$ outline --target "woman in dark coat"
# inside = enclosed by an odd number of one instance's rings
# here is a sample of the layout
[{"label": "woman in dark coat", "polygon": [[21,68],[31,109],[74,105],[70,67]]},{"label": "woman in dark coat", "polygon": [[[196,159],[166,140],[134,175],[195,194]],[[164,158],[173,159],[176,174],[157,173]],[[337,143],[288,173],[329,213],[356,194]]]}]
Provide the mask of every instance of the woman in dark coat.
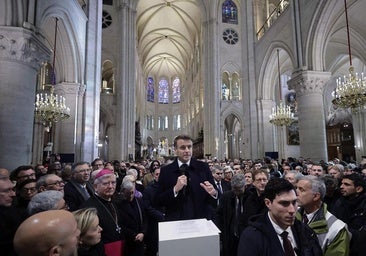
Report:
[{"label": "woman in dark coat", "polygon": [[117,208],[119,212],[120,225],[125,235],[125,255],[132,256],[144,256],[144,237],[146,232],[147,226],[145,215],[145,208],[142,199],[134,196],[135,186],[134,182],[128,181],[123,181],[121,187],[121,191],[119,197],[116,201]]}]

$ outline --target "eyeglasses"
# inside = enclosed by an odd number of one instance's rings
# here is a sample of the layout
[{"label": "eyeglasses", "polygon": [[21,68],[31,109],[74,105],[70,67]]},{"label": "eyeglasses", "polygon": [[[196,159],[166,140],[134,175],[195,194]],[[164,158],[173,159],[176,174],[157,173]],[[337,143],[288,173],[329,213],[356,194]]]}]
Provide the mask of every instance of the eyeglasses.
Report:
[{"label": "eyeglasses", "polygon": [[57,182],[47,184],[47,186],[55,186],[53,185],[61,186],[59,185],[64,184],[64,181],[63,180],[60,180],[56,181]]}]

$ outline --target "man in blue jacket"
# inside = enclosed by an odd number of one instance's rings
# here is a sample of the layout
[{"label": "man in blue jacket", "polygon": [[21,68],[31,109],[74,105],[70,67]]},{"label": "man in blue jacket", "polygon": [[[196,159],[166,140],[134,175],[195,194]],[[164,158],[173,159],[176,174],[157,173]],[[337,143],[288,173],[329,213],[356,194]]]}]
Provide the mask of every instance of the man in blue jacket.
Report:
[{"label": "man in blue jacket", "polygon": [[264,199],[268,212],[263,215],[260,215],[256,221],[251,223],[243,232],[240,238],[237,256],[243,256],[245,255],[256,256],[319,256],[323,255],[322,249],[320,248],[316,234],[308,227],[295,218],[297,207],[297,198],[295,189],[289,181],[281,178],[273,178],[267,184],[264,193]]},{"label": "man in blue jacket", "polygon": [[161,168],[161,171],[158,184],[157,200],[158,204],[165,206],[166,212],[165,219],[168,221],[204,218],[211,219],[213,216],[214,208],[217,204],[217,199],[218,193],[215,186],[213,177],[207,163],[192,158],[193,146],[192,139],[187,135],[179,135],[174,140],[174,148],[177,158],[170,164]]}]

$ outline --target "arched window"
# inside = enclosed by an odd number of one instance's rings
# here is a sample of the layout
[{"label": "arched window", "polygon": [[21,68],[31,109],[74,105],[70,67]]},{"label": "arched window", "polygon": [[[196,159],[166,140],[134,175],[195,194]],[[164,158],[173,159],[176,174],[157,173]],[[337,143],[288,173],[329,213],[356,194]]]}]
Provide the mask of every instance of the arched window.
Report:
[{"label": "arched window", "polygon": [[159,103],[166,104],[170,103],[169,102],[169,84],[167,80],[165,79],[161,79],[159,83]]},{"label": "arched window", "polygon": [[238,12],[237,7],[233,1],[231,0],[225,0],[223,4],[222,5],[222,21],[223,23],[238,24]]},{"label": "arched window", "polygon": [[150,102],[154,102],[154,81],[152,77],[148,77],[147,82],[147,87],[146,91],[147,95],[147,101]]},{"label": "arched window", "polygon": [[222,79],[221,94],[221,99],[224,100],[229,100],[229,96],[230,92],[229,88],[230,86],[229,74],[226,72],[225,71],[222,75]]},{"label": "arched window", "polygon": [[181,115],[174,115],[173,118],[173,130],[177,131],[180,130],[181,130]]},{"label": "arched window", "polygon": [[154,117],[151,115],[147,115],[146,118],[146,124],[147,130],[153,130],[154,128]]},{"label": "arched window", "polygon": [[180,101],[180,80],[179,78],[175,78],[173,82],[172,88],[173,94],[173,98],[172,103],[179,103]]},{"label": "arched window", "polygon": [[107,60],[103,63],[102,68],[102,82],[101,93],[106,94],[113,94],[114,92],[115,79],[114,78],[114,66],[112,62],[113,61]]}]

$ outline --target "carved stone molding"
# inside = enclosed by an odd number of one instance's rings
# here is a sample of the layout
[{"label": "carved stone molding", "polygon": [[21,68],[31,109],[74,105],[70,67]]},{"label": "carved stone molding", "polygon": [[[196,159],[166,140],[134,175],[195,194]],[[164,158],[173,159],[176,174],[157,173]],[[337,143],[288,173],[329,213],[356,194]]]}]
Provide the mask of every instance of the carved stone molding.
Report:
[{"label": "carved stone molding", "polygon": [[78,83],[69,83],[64,82],[57,84],[55,87],[55,92],[58,94],[63,95],[67,95],[69,94],[74,95],[79,94],[80,86],[82,86]]},{"label": "carved stone molding", "polygon": [[78,96],[81,97],[85,94],[86,90],[86,85],[84,84],[79,84],[79,87]]},{"label": "carved stone molding", "polygon": [[331,77],[331,73],[330,72],[308,71],[303,71],[296,73],[294,77],[287,82],[288,83],[289,89],[293,89],[296,91],[296,95],[299,97],[310,94],[322,94],[323,92],[324,87],[326,83],[330,78]]},{"label": "carved stone molding", "polygon": [[37,35],[32,31],[23,28],[15,27],[2,27],[0,31],[0,61],[16,61],[21,62],[34,68],[38,70],[42,63],[50,59],[51,53],[50,49],[47,48],[42,39],[39,35]]}]

